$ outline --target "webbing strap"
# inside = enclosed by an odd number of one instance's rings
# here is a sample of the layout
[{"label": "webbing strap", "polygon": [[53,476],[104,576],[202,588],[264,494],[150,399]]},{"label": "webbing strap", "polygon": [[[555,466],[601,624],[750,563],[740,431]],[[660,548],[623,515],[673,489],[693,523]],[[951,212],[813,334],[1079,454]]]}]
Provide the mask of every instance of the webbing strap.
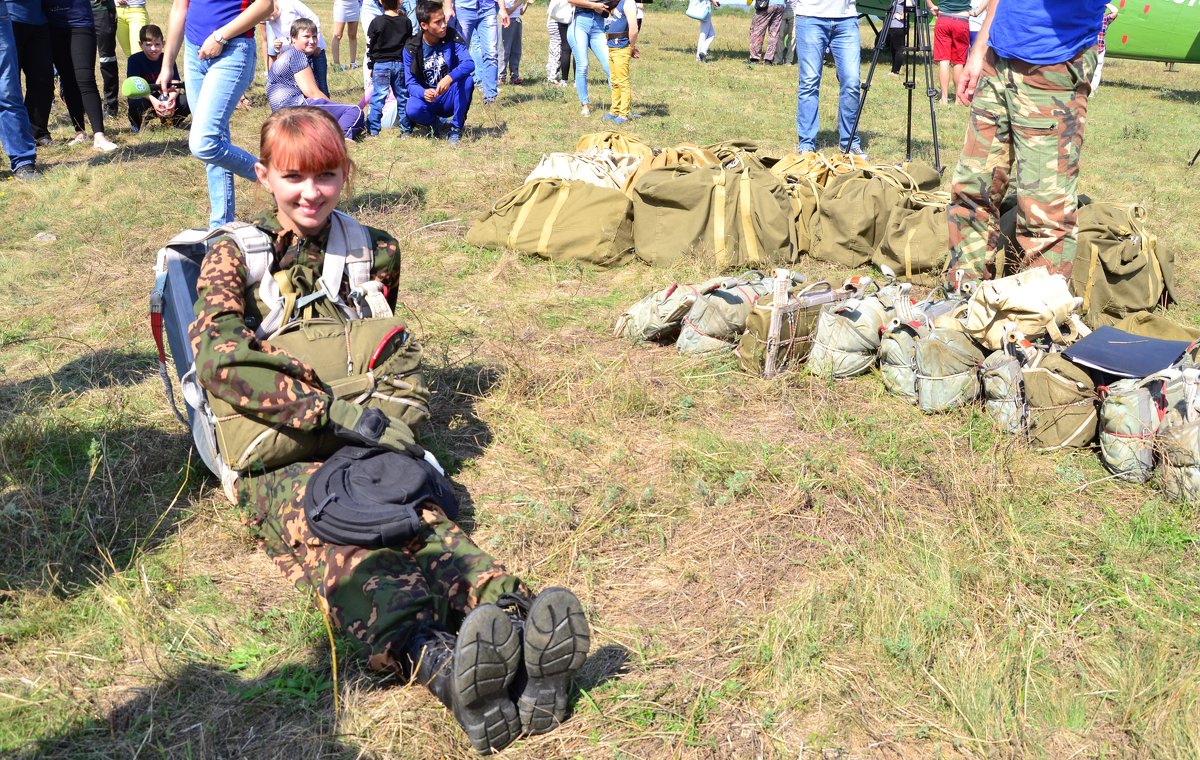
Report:
[{"label": "webbing strap", "polygon": [[741,224],[743,241],[747,241],[742,250],[744,258],[748,255],[748,261],[756,261],[763,257],[754,228],[751,212],[752,204],[749,168],[742,170],[739,188],[739,199],[738,208]]},{"label": "webbing strap", "polygon": [[351,290],[359,287],[370,277],[371,259],[371,248],[369,236],[364,226],[340,211],[334,211],[331,217],[331,227],[321,277],[327,295],[335,304],[341,304],[340,293],[343,274],[348,274],[349,283]]},{"label": "webbing strap", "polygon": [[544,224],[535,249],[536,253],[545,256],[547,251],[550,238],[554,224],[570,193],[570,184],[564,184]]},{"label": "webbing strap", "polygon": [[[518,249],[517,241],[520,233],[526,223],[535,204],[534,199],[538,194],[536,190],[540,190],[544,185],[539,184],[537,187],[533,188],[529,198],[525,202],[522,206],[515,220],[512,228],[506,241],[506,246],[511,249]],[[558,187],[557,183],[546,183]]]},{"label": "webbing strap", "polygon": [[1090,242],[1090,260],[1087,280],[1083,297],[1082,311],[1086,314],[1089,310],[1093,290],[1095,283],[1096,273],[1099,262],[1099,246],[1094,242]]},{"label": "webbing strap", "polygon": [[714,250],[719,264],[724,259],[727,253],[725,234],[725,208],[726,204],[725,171],[719,168],[713,173],[714,188],[713,219],[713,234]]}]

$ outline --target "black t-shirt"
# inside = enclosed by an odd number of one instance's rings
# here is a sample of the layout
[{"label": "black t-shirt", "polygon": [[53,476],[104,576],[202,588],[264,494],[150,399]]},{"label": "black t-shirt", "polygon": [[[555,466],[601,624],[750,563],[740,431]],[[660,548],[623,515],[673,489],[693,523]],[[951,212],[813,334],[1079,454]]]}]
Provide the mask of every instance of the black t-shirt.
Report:
[{"label": "black t-shirt", "polygon": [[379,62],[399,62],[403,60],[403,50],[413,33],[409,19],[403,14],[392,16],[384,14],[377,17],[371,22],[368,32],[369,43],[368,48],[368,60],[370,65]]},{"label": "black t-shirt", "polygon": [[137,76],[146,80],[151,88],[151,92],[156,95],[161,91],[156,82],[161,72],[163,56],[156,61],[152,61],[142,52],[138,52],[128,57],[126,78]]}]

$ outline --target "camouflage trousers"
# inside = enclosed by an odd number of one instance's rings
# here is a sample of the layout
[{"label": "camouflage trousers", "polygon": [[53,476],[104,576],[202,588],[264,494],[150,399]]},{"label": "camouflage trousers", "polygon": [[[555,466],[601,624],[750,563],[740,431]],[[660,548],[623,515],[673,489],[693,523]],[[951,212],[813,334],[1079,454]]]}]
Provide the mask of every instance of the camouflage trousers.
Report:
[{"label": "camouflage trousers", "polygon": [[1024,258],[1019,262],[1007,262],[1010,270],[1042,265],[1069,278],[1076,247],[1077,184],[1091,78],[1096,64],[1096,50],[1092,46],[1065,63],[1041,66],[999,57],[989,48],[971,108],[964,148],[953,176],[948,221],[951,252],[946,278],[952,285],[959,270],[967,279],[1002,276],[1004,244],[999,225],[1000,205],[1014,179],[1017,199],[1017,246]]},{"label": "camouflage trousers", "polygon": [[493,603],[504,593],[527,592],[520,580],[470,540],[459,527],[430,502],[421,511],[423,526],[418,535],[402,546],[375,549],[328,544],[311,533],[302,505],[310,477],[321,463],[298,463],[265,474],[243,477],[238,484],[239,503],[261,545],[288,579],[302,590],[312,590],[320,597],[333,625],[356,638],[368,656],[371,669],[407,673],[408,659],[403,653],[409,637],[423,625],[455,632],[466,613],[480,604]]}]

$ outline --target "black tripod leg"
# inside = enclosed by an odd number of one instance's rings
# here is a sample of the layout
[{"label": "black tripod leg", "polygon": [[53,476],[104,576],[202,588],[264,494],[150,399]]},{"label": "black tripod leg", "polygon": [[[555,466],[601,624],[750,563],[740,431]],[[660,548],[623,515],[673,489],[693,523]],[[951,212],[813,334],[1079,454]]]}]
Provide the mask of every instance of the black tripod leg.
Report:
[{"label": "black tripod leg", "polygon": [[[861,117],[867,98],[879,58],[886,42],[886,35],[877,34],[875,47],[873,53],[870,67],[866,79],[860,87],[860,97],[846,147],[841,149],[843,153],[847,153],[853,145],[857,135]],[[891,19],[893,15],[904,0],[892,0],[888,13],[885,17],[885,29],[889,28]]]},{"label": "black tripod leg", "polygon": [[1200,150],[1199,148],[1187,165],[1191,166],[1195,165],[1198,159],[1200,159]]},{"label": "black tripod leg", "polygon": [[927,11],[922,7],[914,8],[914,29],[917,40],[917,51],[922,59],[925,75],[926,91],[929,101],[931,124],[932,141],[934,156],[934,167],[940,174],[944,169],[940,160],[940,149],[938,135],[936,104],[937,92],[934,86],[935,78],[933,70],[932,53],[932,32],[929,26]]}]

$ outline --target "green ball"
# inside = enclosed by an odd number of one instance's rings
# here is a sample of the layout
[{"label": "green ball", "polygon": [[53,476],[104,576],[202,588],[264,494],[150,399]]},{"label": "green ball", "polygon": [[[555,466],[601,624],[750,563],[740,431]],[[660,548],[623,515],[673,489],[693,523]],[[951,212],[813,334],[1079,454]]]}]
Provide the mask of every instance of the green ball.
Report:
[{"label": "green ball", "polygon": [[137,99],[147,97],[151,92],[149,83],[144,78],[134,76],[126,79],[122,85],[122,96],[129,99]]}]

